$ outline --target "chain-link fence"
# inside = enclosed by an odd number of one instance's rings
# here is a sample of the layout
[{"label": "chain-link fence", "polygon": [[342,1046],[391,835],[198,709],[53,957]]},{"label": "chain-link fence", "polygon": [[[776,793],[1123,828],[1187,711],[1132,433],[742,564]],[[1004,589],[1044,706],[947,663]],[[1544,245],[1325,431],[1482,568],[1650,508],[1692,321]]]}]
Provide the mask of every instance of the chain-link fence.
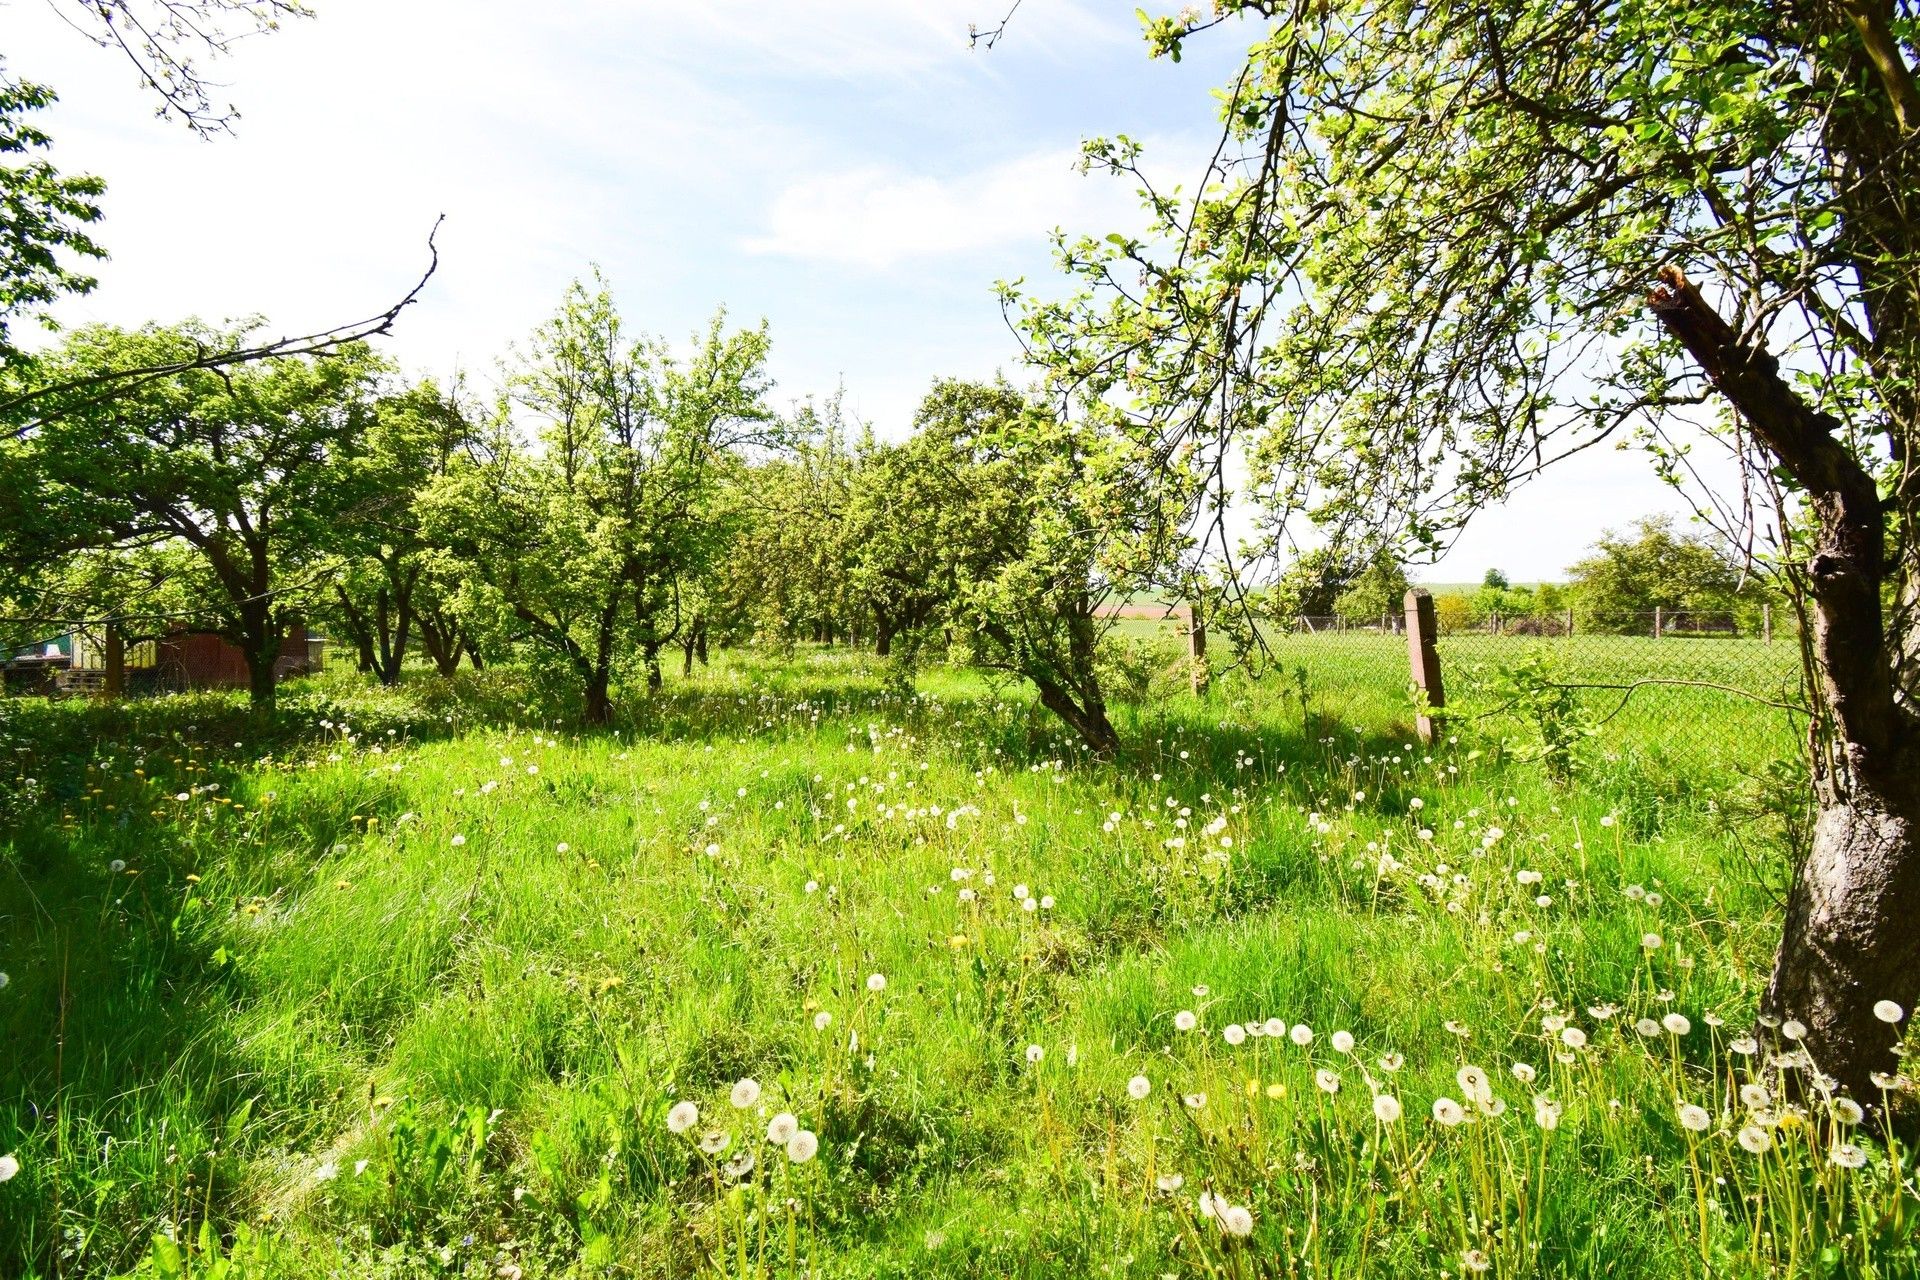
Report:
[{"label": "chain-link fence", "polygon": [[[1540,750],[1553,734],[1577,739],[1583,752],[1644,758],[1695,775],[1751,772],[1801,751],[1807,728],[1799,635],[1786,611],[1758,606],[1749,612],[1625,611],[1595,618],[1564,614],[1441,620],[1437,644],[1448,712]],[[1403,615],[1372,619],[1311,617],[1263,630],[1268,650],[1310,715],[1363,730],[1385,730],[1412,722],[1410,644]]]}]

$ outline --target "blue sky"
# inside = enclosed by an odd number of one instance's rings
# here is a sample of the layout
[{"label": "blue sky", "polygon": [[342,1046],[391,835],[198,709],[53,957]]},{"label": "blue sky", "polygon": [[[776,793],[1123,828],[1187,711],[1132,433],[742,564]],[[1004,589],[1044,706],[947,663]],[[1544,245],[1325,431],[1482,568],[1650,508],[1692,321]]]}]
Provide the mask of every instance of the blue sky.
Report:
[{"label": "blue sky", "polygon": [[[499,357],[554,306],[567,282],[596,261],[611,280],[630,325],[679,339],[723,303],[739,321],[770,320],[780,400],[828,392],[844,380],[849,404],[884,435],[899,435],[932,377],[1020,374],[991,286],[1000,277],[1054,288],[1046,235],[1053,227],[1103,232],[1137,224],[1136,199],[1123,183],[1073,172],[1080,139],[1123,132],[1144,141],[1157,183],[1196,174],[1213,129],[1212,88],[1227,78],[1240,50],[1232,32],[1196,44],[1182,64],[1147,60],[1131,2],[1027,0],[996,49],[968,49],[968,23],[995,24],[1009,0],[702,0],[671,6],[632,0],[312,0],[319,17],[247,43],[213,70],[242,114],[234,136],[207,143],[155,118],[129,67],[67,29],[46,0],[0,0],[10,73],[51,83],[63,97],[48,119],[60,165],[109,180],[100,289],[60,309],[67,323],[267,315],[276,331],[301,331],[380,310],[419,274],[428,227],[443,212],[442,269],[387,349],[410,370],[491,381]],[[1636,454],[1583,457],[1480,518],[1428,580],[1475,578],[1491,564],[1522,580],[1557,575],[1602,528],[1653,510],[1683,510]]]}]

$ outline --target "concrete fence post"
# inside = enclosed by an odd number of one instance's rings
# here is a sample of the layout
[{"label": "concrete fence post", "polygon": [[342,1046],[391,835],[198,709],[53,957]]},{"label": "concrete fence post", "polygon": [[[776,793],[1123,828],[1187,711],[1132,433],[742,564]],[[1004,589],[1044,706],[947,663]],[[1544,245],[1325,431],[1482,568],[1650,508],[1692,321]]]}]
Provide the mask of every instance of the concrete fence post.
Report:
[{"label": "concrete fence post", "polygon": [[1663,638],[1664,626],[1663,608],[1657,605],[1654,610],[1653,629],[1653,638],[1658,639]]},{"label": "concrete fence post", "polygon": [[1405,595],[1405,613],[1411,671],[1413,683],[1424,695],[1424,708],[1417,717],[1417,730],[1422,741],[1429,744],[1435,740],[1439,711],[1445,703],[1440,660],[1437,651],[1437,620],[1432,596],[1426,589],[1412,588]]},{"label": "concrete fence post", "polygon": [[1188,619],[1191,688],[1196,697],[1206,693],[1211,681],[1206,652],[1206,630],[1201,606],[1197,601],[1189,604]]}]

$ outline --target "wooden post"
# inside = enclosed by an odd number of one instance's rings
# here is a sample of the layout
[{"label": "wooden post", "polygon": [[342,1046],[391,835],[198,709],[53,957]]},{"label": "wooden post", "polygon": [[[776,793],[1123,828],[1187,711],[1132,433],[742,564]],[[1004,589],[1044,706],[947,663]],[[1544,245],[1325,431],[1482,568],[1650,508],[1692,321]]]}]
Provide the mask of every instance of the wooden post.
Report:
[{"label": "wooden post", "polygon": [[1433,743],[1437,730],[1438,713],[1445,703],[1440,661],[1437,652],[1437,621],[1432,595],[1426,589],[1412,588],[1405,595],[1406,626],[1413,684],[1425,694],[1425,708],[1417,717],[1417,729],[1422,742]]},{"label": "wooden post", "polygon": [[1206,634],[1201,605],[1195,601],[1188,606],[1189,629],[1190,672],[1192,691],[1195,696],[1203,695],[1211,682],[1206,653]]},{"label": "wooden post", "polygon": [[104,661],[105,665],[104,690],[107,697],[122,697],[125,690],[125,644],[124,635],[116,624],[110,622],[106,624]]},{"label": "wooden post", "polygon": [[1570,608],[1566,610],[1565,629],[1566,636],[1570,638],[1574,635],[1574,611]]},{"label": "wooden post", "polygon": [[1770,609],[1770,604],[1762,603],[1762,622],[1764,642],[1771,645],[1773,638]]},{"label": "wooden post", "polygon": [[1656,640],[1662,638],[1664,628],[1663,623],[1663,608],[1657,605],[1654,611],[1653,635]]}]

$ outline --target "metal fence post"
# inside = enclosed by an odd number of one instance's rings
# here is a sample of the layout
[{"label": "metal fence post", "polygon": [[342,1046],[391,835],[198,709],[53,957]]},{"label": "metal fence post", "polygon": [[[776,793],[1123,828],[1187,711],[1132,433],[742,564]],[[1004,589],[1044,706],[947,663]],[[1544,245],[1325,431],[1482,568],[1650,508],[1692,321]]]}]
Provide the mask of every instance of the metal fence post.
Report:
[{"label": "metal fence post", "polygon": [[1432,743],[1436,735],[1438,712],[1444,705],[1444,692],[1440,662],[1436,647],[1437,622],[1433,598],[1427,590],[1413,587],[1405,595],[1406,627],[1413,684],[1425,694],[1425,707],[1417,717],[1417,729],[1422,742]]}]

